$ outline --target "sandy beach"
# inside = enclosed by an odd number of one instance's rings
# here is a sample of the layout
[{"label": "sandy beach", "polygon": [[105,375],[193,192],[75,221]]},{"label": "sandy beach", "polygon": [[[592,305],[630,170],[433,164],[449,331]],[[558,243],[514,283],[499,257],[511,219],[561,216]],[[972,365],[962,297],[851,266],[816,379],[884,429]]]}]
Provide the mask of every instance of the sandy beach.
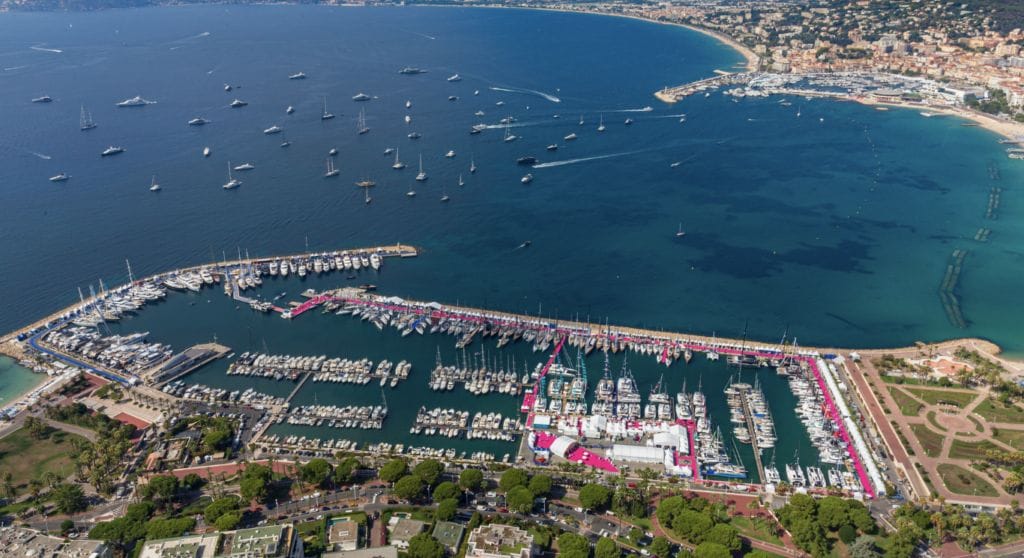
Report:
[{"label": "sandy beach", "polygon": [[885,100],[869,97],[850,96],[850,99],[869,106],[876,106],[906,108],[961,118],[977,124],[981,127],[1008,139],[1016,139],[1024,137],[1024,124],[1000,119],[985,113],[964,108],[928,105],[921,103],[901,102]]}]

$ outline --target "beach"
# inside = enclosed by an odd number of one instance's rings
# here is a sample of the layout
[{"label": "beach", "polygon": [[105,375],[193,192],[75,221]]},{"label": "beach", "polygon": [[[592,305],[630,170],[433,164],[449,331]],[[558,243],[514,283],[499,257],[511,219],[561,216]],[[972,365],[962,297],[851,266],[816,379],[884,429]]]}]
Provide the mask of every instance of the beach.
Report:
[{"label": "beach", "polygon": [[1024,123],[1020,123],[999,119],[985,113],[964,108],[930,105],[918,103],[887,101],[883,101],[873,97],[851,96],[850,99],[862,104],[873,106],[886,106],[915,109],[950,116],[959,117],[977,124],[978,126],[1008,139],[1016,139],[1024,137]]}]

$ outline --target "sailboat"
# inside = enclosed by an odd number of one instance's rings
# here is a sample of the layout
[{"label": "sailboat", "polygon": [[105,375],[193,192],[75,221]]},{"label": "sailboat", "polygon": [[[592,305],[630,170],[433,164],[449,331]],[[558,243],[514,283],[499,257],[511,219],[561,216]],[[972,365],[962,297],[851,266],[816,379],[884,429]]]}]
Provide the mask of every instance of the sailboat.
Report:
[{"label": "sailboat", "polygon": [[422,162],[422,153],[419,157],[419,171],[414,180],[421,182],[426,181],[428,177],[426,173],[424,172]]},{"label": "sailboat", "polygon": [[446,193],[446,189],[442,185],[442,196],[440,199],[441,202],[447,202],[449,201],[449,197]]},{"label": "sailboat", "polygon": [[393,169],[398,170],[405,168],[405,163],[401,162],[399,158],[398,150],[396,148],[394,162],[392,166]]},{"label": "sailboat", "polygon": [[152,192],[158,192],[161,188],[161,187],[157,182],[154,175],[152,178],[151,185],[149,189]]},{"label": "sailboat", "polygon": [[357,133],[361,135],[369,132],[370,128],[366,125],[365,116],[365,111],[361,109],[360,112],[357,123]]},{"label": "sailboat", "polygon": [[96,125],[92,119],[91,113],[86,110],[83,105],[81,108],[80,119],[80,130],[84,131],[89,130],[96,128]]},{"label": "sailboat", "polygon": [[472,154],[471,157],[471,162],[469,168],[469,172],[472,174],[476,172],[477,168],[473,159]]},{"label": "sailboat", "polygon": [[580,116],[578,125],[582,126],[584,124],[584,120],[582,114]]},{"label": "sailboat", "polygon": [[677,238],[685,236],[685,232],[682,228],[682,224],[680,221],[678,229],[675,235]]},{"label": "sailboat", "polygon": [[598,126],[596,131],[601,132],[605,131],[605,126],[603,123],[603,113],[600,117],[599,126]]},{"label": "sailboat", "polygon": [[511,142],[517,139],[517,135],[511,134],[509,127],[511,121],[511,117],[506,120],[505,133],[503,140],[505,142]]},{"label": "sailboat", "polygon": [[334,118],[334,115],[328,111],[327,106],[327,99],[324,95],[323,102],[323,109],[321,117],[321,120],[328,120]]},{"label": "sailboat", "polygon": [[411,189],[406,193],[407,198],[408,197],[415,197],[416,193],[415,190]]},{"label": "sailboat", "polygon": [[462,187],[465,184],[463,178],[462,174],[460,173],[458,182],[458,186]]},{"label": "sailboat", "polygon": [[335,167],[332,158],[328,157],[326,161],[327,161],[327,170],[325,174],[325,178],[335,177],[340,174],[340,170]]},{"label": "sailboat", "polygon": [[227,190],[237,188],[242,185],[241,181],[233,178],[231,172],[231,164],[228,160],[228,182],[223,185],[222,187]]},{"label": "sailboat", "polygon": [[365,187],[364,191],[365,197],[365,204],[369,205],[372,201],[372,199],[369,194],[369,189]]}]

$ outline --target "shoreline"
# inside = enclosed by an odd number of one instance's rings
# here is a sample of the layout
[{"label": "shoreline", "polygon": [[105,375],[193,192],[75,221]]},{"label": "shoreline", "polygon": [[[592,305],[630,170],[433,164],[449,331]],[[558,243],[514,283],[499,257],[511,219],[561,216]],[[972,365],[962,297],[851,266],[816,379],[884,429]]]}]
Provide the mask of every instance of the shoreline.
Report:
[{"label": "shoreline", "polygon": [[996,134],[1006,139],[1013,140],[1024,137],[1024,123],[1002,120],[987,114],[965,108],[898,101],[881,100],[876,98],[850,95],[842,97],[867,106],[878,107],[892,107],[908,109],[916,109],[920,111],[933,112],[940,115],[958,118],[974,123],[979,127]]},{"label": "shoreline", "polygon": [[33,381],[26,386],[15,391],[4,400],[0,400],[0,409],[14,407],[27,396],[32,393],[45,384],[49,376],[31,370],[21,365],[16,358],[10,355],[0,352],[0,361],[6,359],[10,361],[10,366],[4,367],[1,361],[0,364],[0,374],[6,374],[10,372],[12,368],[17,367],[22,369],[33,377]]}]

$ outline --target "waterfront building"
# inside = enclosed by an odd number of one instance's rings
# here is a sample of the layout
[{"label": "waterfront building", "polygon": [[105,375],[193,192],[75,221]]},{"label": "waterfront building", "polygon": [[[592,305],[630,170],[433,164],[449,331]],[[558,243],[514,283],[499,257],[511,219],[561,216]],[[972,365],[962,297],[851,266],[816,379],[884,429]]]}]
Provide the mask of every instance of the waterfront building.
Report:
[{"label": "waterfront building", "polygon": [[212,557],[233,558],[301,558],[304,554],[302,541],[291,523],[216,533],[202,534],[149,541],[144,545],[139,555],[140,558],[166,558],[170,556],[177,558],[208,558]]},{"label": "waterfront building", "polygon": [[533,536],[526,531],[514,526],[499,524],[492,524],[479,527],[470,533],[466,556],[473,558],[530,558],[533,552]]},{"label": "waterfront building", "polygon": [[0,528],[0,556],[9,556],[41,558],[111,558],[113,554],[111,549],[102,541],[85,539],[71,540],[46,535],[31,529],[14,526]]}]

